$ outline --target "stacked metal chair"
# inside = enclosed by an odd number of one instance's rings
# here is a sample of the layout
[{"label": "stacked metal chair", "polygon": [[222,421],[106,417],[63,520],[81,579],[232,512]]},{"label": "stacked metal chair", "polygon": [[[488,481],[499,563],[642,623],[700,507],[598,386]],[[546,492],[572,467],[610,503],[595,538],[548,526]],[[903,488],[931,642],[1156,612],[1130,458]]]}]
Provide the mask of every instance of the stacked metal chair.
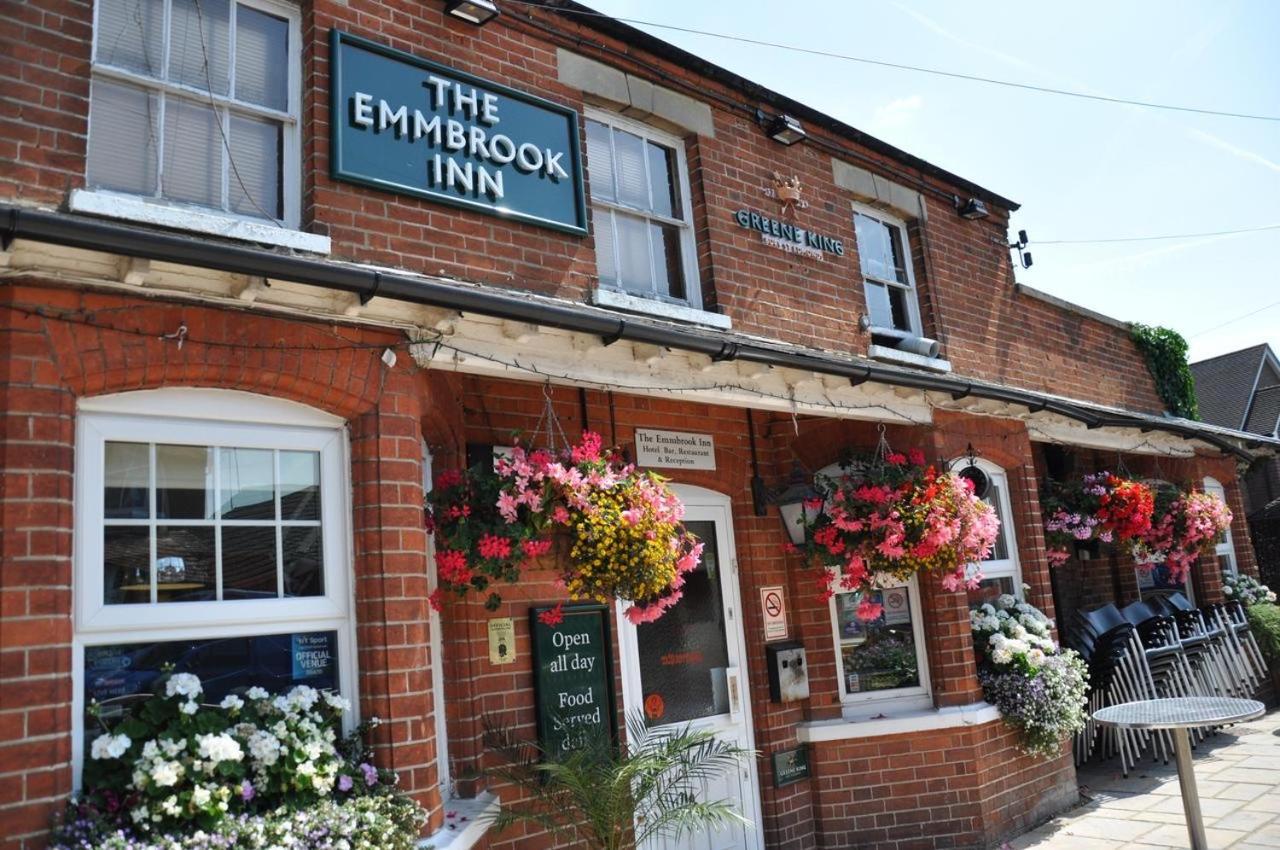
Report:
[{"label": "stacked metal chair", "polygon": [[[1267,674],[1267,667],[1238,601],[1197,609],[1180,592],[1130,604],[1121,611],[1111,604],[1074,615],[1069,641],[1088,663],[1090,674],[1089,714],[1108,705],[1139,700],[1196,696],[1252,696]],[[1152,756],[1167,762],[1172,746],[1166,732],[1156,733],[1100,729],[1090,720],[1076,739],[1076,760],[1078,765],[1100,752],[1103,758],[1119,755],[1125,776],[1145,749],[1153,744]],[[1202,739],[1207,730],[1192,729],[1193,743]]]}]

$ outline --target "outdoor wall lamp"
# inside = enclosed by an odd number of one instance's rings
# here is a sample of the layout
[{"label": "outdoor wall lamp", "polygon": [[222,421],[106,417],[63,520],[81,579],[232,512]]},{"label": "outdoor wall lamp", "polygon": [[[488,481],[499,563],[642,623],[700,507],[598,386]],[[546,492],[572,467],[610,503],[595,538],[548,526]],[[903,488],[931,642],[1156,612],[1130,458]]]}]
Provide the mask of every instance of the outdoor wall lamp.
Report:
[{"label": "outdoor wall lamp", "polygon": [[763,110],[757,110],[757,117],[761,124],[764,125],[768,136],[781,144],[789,146],[805,139],[808,135],[798,120],[788,114],[780,114],[770,119]]},{"label": "outdoor wall lamp", "polygon": [[804,545],[806,536],[806,527],[815,520],[821,508],[822,495],[813,484],[812,478],[800,463],[795,462],[787,486],[773,496],[772,502],[778,506],[781,520],[791,542],[798,546]]},{"label": "outdoor wall lamp", "polygon": [[444,12],[456,18],[481,27],[500,14],[498,9],[492,0],[447,0]]},{"label": "outdoor wall lamp", "polygon": [[958,212],[961,217],[967,220],[975,220],[984,219],[989,216],[989,211],[985,205],[981,200],[974,198],[970,198],[966,200],[962,200],[959,196],[955,196],[955,204]]},{"label": "outdoor wall lamp", "polygon": [[1017,249],[1021,264],[1024,269],[1029,269],[1033,264],[1033,259],[1031,253],[1025,250],[1029,241],[1027,233],[1024,229],[1018,232],[1018,241],[1009,244],[1009,249]]}]

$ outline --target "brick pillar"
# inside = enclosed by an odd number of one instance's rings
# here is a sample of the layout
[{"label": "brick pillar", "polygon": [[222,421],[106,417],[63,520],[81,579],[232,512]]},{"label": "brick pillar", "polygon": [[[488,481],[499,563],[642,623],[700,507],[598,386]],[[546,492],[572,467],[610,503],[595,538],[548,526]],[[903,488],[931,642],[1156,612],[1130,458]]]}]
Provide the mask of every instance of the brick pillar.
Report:
[{"label": "brick pillar", "polygon": [[48,358],[47,343],[37,321],[0,308],[0,476],[0,812],[0,848],[43,847],[51,816],[71,789],[71,595],[74,398],[61,384]]},{"label": "brick pillar", "polygon": [[438,787],[428,623],[429,616],[419,420],[421,404],[411,374],[399,369],[386,377],[383,393],[374,409],[351,421],[357,629],[362,716],[377,716],[384,722],[375,733],[381,764],[398,772],[402,788],[430,811],[429,832],[442,823],[441,795]]}]

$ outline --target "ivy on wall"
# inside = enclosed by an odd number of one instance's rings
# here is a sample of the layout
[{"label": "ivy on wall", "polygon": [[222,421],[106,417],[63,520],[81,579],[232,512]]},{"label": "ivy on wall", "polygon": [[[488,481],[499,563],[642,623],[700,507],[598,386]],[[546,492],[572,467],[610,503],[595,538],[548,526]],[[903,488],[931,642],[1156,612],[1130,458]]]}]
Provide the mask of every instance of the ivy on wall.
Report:
[{"label": "ivy on wall", "polygon": [[1157,392],[1174,415],[1189,419],[1198,419],[1198,407],[1194,381],[1188,365],[1187,357],[1188,347],[1186,340],[1174,330],[1157,326],[1150,326],[1135,322],[1130,324],[1131,337],[1144,356],[1147,366],[1155,381]]}]

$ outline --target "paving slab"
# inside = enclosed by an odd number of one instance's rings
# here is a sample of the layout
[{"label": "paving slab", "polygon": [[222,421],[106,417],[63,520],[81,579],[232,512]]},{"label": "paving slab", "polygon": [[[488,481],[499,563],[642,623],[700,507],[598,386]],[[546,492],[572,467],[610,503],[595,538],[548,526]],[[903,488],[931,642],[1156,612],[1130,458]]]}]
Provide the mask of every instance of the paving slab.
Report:
[{"label": "paving slab", "polygon": [[[1005,850],[1187,850],[1189,846],[1175,765],[1151,758],[1150,753],[1125,777],[1117,759],[1089,764],[1078,770],[1081,805],[1001,847]],[[1273,711],[1261,719],[1220,730],[1200,741],[1192,751],[1209,846],[1214,850],[1280,850],[1280,711]]]}]

